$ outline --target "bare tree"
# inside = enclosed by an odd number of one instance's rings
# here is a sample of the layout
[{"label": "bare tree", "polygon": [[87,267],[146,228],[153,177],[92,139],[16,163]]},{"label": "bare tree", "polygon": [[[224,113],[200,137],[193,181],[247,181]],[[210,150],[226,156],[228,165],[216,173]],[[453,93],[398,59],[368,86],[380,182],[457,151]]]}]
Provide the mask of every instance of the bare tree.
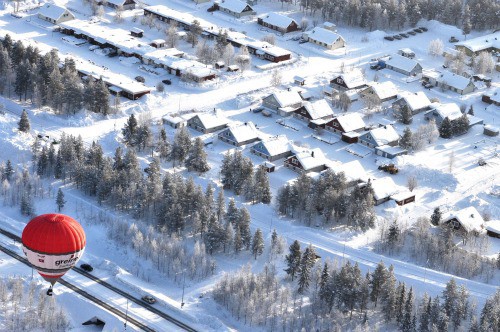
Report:
[{"label": "bare tree", "polygon": [[282,81],[282,77],[280,72],[276,69],[272,71],[270,83],[272,85],[270,86],[276,87],[280,85],[281,85]]},{"label": "bare tree", "polygon": [[418,185],[418,184],[416,176],[412,175],[411,175],[407,177],[407,186],[411,193]]},{"label": "bare tree", "polygon": [[168,29],[165,30],[167,46],[170,48],[173,48],[177,46],[179,38],[177,28],[177,24],[176,22],[172,22],[168,28]]},{"label": "bare tree", "polygon": [[261,40],[268,43],[272,45],[275,45],[276,43],[276,39],[274,34],[267,34],[266,36],[262,37],[262,39]]}]

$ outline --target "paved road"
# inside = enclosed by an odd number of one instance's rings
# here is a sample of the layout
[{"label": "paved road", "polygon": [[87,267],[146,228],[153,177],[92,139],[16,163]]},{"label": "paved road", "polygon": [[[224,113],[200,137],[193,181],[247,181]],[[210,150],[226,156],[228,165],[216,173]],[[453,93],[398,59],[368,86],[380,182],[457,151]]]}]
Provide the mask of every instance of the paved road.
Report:
[{"label": "paved road", "polygon": [[[74,267],[73,270],[120,295],[124,297],[149,311],[161,317],[186,331],[192,332],[196,332],[196,330],[188,325],[169,315],[144,302],[140,299],[135,298],[122,290],[100,279],[78,267]],[[71,289],[104,308],[114,313],[124,319],[128,318],[128,321],[145,331],[155,331],[138,321],[130,317],[126,318],[126,314],[111,306],[106,303],[74,285],[62,279],[58,282]],[[32,266],[25,258],[2,246],[0,246],[0,250],[29,266]],[[22,238],[10,232],[0,228],[0,234],[5,236],[20,243]]]}]

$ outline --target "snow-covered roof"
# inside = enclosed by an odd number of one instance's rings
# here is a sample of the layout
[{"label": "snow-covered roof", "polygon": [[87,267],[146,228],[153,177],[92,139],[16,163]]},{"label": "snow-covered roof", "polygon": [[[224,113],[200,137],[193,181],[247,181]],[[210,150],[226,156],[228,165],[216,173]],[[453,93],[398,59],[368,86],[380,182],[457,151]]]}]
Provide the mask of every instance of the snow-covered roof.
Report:
[{"label": "snow-covered roof", "polygon": [[[247,123],[230,126],[226,130],[231,132],[237,143],[238,142],[243,142],[254,139],[259,137],[259,132],[256,128],[254,124],[251,122],[247,122]],[[220,133],[221,136],[224,132],[224,131]]]},{"label": "snow-covered roof", "polygon": [[486,223],[486,229],[489,231],[493,232],[497,234],[500,234],[500,220],[491,220]]},{"label": "snow-covered roof", "polygon": [[[248,6],[249,6],[248,3],[238,0],[221,0],[223,1],[219,2],[219,7],[224,8],[232,12],[238,13],[242,13],[244,9]],[[251,7],[250,8],[253,10]]]},{"label": "snow-covered roof", "polygon": [[311,116],[312,120],[320,119],[329,117],[333,116],[334,113],[328,102],[324,99],[319,99],[319,100],[312,102],[306,102],[305,101],[304,106],[308,112]]},{"label": "snow-covered roof", "polygon": [[459,90],[463,90],[464,89],[470,84],[471,84],[471,79],[448,71],[444,71],[435,79],[440,83],[446,83],[446,85],[450,86]]},{"label": "snow-covered roof", "polygon": [[159,44],[163,44],[167,42],[163,39],[154,39],[156,40],[152,40],[151,43]]},{"label": "snow-covered roof", "polygon": [[373,138],[376,142],[378,146],[386,145],[386,144],[399,140],[399,135],[391,124],[374,129],[373,128],[370,132]]},{"label": "snow-covered roof", "polygon": [[375,149],[394,155],[399,154],[407,152],[407,150],[402,148],[399,146],[382,145],[382,146],[375,147],[377,148]]},{"label": "snow-covered roof", "polygon": [[53,4],[51,4],[47,3],[39,9],[38,14],[52,19],[57,21],[67,10],[66,8]]},{"label": "snow-covered roof", "polygon": [[323,153],[320,148],[316,148],[309,151],[304,151],[296,153],[295,156],[302,166],[304,170],[308,170],[319,166],[325,165],[327,161]]},{"label": "snow-covered roof", "polygon": [[459,222],[466,232],[476,231],[481,233],[484,222],[482,217],[475,207],[470,206],[470,207],[465,208],[455,212],[451,212],[447,217],[443,218],[443,222],[446,222],[452,219],[456,219]]},{"label": "snow-covered roof", "polygon": [[374,82],[370,83],[370,88],[372,88],[375,94],[382,100],[393,97],[393,96],[397,96],[398,91],[396,86],[395,85],[395,84],[390,81],[379,83],[381,82]]},{"label": "snow-covered roof", "polygon": [[315,28],[309,31],[304,32],[309,38],[319,42],[324,43],[327,45],[331,45],[335,43],[338,39],[342,39],[342,37],[338,34],[330,30],[323,28],[319,27],[315,27]]},{"label": "snow-covered roof", "polygon": [[404,99],[412,111],[419,110],[427,107],[430,106],[431,102],[425,94],[424,92],[420,91],[419,91],[415,93],[405,92],[400,93],[396,102],[401,99]]},{"label": "snow-covered roof", "polygon": [[285,135],[279,135],[267,139],[262,141],[261,144],[264,146],[271,156],[279,155],[286,152],[291,151],[291,148],[288,139]]},{"label": "snow-covered roof", "polygon": [[293,105],[302,103],[302,99],[298,93],[299,92],[293,91],[287,91],[286,90],[282,91],[274,92],[273,95],[277,102],[279,103],[280,107],[287,107]]},{"label": "snow-covered roof", "polygon": [[336,25],[334,23],[328,22],[324,22],[323,25],[326,28],[336,28]]},{"label": "snow-covered roof", "polygon": [[287,16],[279,14],[274,12],[271,12],[261,17],[263,22],[264,22],[270,25],[285,29],[293,22],[297,23],[295,20]]},{"label": "snow-covered roof", "polygon": [[213,128],[220,126],[225,125],[228,123],[227,119],[208,113],[200,113],[202,114],[197,114],[197,116],[200,121],[206,129]]},{"label": "snow-covered roof", "polygon": [[358,88],[363,86],[367,83],[360,69],[356,68],[346,73],[342,73],[338,75],[344,82],[346,86],[350,89],[353,89]]},{"label": "snow-covered roof", "polygon": [[485,95],[487,95],[490,99],[492,101],[496,103],[500,103],[500,88],[497,88],[496,90],[490,93],[486,93]]},{"label": "snow-covered roof", "polygon": [[385,62],[386,64],[387,65],[403,70],[407,72],[411,72],[419,63],[416,61],[407,57],[406,57],[396,54],[397,55],[392,55],[390,59]]},{"label": "snow-covered roof", "polygon": [[344,130],[346,132],[354,131],[357,130],[361,129],[365,127],[365,124],[360,114],[356,113],[348,113],[337,117],[337,120]]},{"label": "snow-covered roof", "polygon": [[374,194],[374,198],[377,200],[383,199],[395,194],[399,191],[396,185],[391,177],[386,176],[375,180],[371,182],[371,185],[373,189]]},{"label": "snow-covered roof", "polygon": [[398,201],[401,201],[414,196],[416,195],[414,193],[409,191],[410,190],[403,190],[399,192],[391,195],[391,199]]},{"label": "snow-covered roof", "polygon": [[213,75],[217,76],[217,72],[216,71],[206,67],[200,66],[193,66],[185,69],[186,73],[187,73],[199,79],[201,79],[212,76]]},{"label": "snow-covered roof", "polygon": [[469,49],[473,52],[479,52],[491,48],[495,48],[500,49],[500,31],[483,36],[456,43],[454,47],[461,46],[465,47]]},{"label": "snow-covered roof", "polygon": [[447,116],[449,120],[455,120],[461,117],[462,113],[459,106],[455,103],[444,103],[446,104],[441,104],[434,106],[433,107],[433,108],[439,115],[444,120]]},{"label": "snow-covered roof", "polygon": [[131,32],[138,33],[136,34],[144,33],[144,30],[141,29],[136,27],[132,27],[134,28],[131,28]]},{"label": "snow-covered roof", "polygon": [[122,6],[124,5],[126,0],[107,0],[107,3],[110,3],[116,6]]},{"label": "snow-covered roof", "polygon": [[358,160],[354,160],[346,163],[342,163],[338,165],[334,165],[330,164],[330,168],[336,173],[343,172],[346,177],[347,181],[357,181],[368,182],[368,177],[366,171],[362,165]]},{"label": "snow-covered roof", "polygon": [[413,50],[412,50],[409,48],[402,48],[397,51],[399,51],[403,53],[408,54],[414,53]]}]

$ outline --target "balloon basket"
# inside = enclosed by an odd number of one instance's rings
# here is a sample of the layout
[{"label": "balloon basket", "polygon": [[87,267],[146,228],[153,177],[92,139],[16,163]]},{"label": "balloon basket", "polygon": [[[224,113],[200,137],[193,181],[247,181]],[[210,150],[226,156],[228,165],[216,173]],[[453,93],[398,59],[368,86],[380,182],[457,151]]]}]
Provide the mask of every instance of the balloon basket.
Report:
[{"label": "balloon basket", "polygon": [[48,297],[49,296],[52,296],[53,294],[53,288],[54,287],[50,286],[46,293]]}]

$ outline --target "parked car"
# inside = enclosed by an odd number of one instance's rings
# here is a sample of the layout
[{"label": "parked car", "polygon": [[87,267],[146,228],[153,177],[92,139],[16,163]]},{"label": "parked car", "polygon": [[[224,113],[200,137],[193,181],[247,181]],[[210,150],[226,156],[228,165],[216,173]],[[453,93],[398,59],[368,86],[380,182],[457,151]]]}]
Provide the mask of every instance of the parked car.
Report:
[{"label": "parked car", "polygon": [[403,36],[402,38],[400,35],[395,35],[392,37],[398,40],[402,40]]},{"label": "parked car", "polygon": [[166,85],[171,85],[171,81],[169,79],[166,79],[162,80],[162,84],[163,83]]},{"label": "parked car", "polygon": [[407,33],[413,36],[415,36],[417,33],[415,31],[411,30],[412,31],[408,31]]},{"label": "parked car", "polygon": [[156,299],[153,297],[149,295],[146,295],[142,297],[142,300],[147,303],[149,304],[153,304],[156,303]]},{"label": "parked car", "polygon": [[423,29],[422,31],[420,28],[416,28],[412,30],[418,33],[423,33]]},{"label": "parked car", "polygon": [[305,39],[300,39],[299,42],[299,44],[307,43],[308,41]]},{"label": "parked car", "polygon": [[82,269],[87,272],[91,272],[93,271],[93,267],[89,264],[83,263],[85,264],[82,264],[80,265],[81,269]]},{"label": "parked car", "polygon": [[426,82],[426,83],[422,85],[427,89],[429,90],[434,86],[430,83]]},{"label": "parked car", "polygon": [[425,27],[418,27],[419,29],[425,32],[429,30]]},{"label": "parked car", "polygon": [[485,166],[487,164],[485,160],[482,158],[481,157],[478,161],[478,165],[481,166]]},{"label": "parked car", "polygon": [[262,107],[258,107],[252,110],[253,113],[258,113],[263,111],[265,109]]},{"label": "parked car", "polygon": [[395,39],[391,36],[385,36],[384,39],[391,41],[392,41]]},{"label": "parked car", "polygon": [[408,38],[410,36],[408,34],[404,33],[400,33],[399,35],[405,38]]},{"label": "parked car", "polygon": [[454,43],[459,41],[455,36],[451,36],[449,39],[450,44],[451,43]]},{"label": "parked car", "polygon": [[380,170],[382,170],[391,174],[397,174],[398,172],[398,168],[393,164],[389,164],[385,165],[382,165],[377,168]]},{"label": "parked car", "polygon": [[135,79],[137,82],[143,83],[145,82],[145,78],[141,76],[136,76]]}]

